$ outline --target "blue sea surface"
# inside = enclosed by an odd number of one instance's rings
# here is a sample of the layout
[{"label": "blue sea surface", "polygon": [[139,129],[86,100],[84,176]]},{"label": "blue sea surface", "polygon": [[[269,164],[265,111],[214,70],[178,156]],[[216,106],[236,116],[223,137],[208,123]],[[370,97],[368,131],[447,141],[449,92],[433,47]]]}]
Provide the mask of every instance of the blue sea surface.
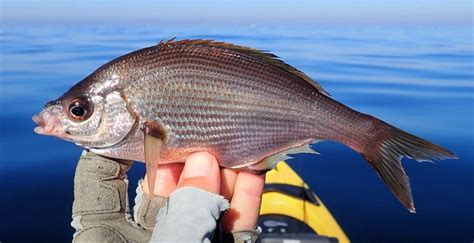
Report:
[{"label": "blue sea surface", "polygon": [[[355,242],[473,242],[474,235],[474,56],[472,27],[332,27],[293,26],[187,27],[155,27],[29,26],[3,26],[0,30],[0,175],[1,208],[0,242],[63,242],[72,240],[73,229],[70,228],[74,171],[81,149],[73,144],[54,138],[34,134],[31,116],[41,110],[47,101],[57,98],[71,86],[106,62],[127,52],[155,44],[170,37],[212,39],[271,51],[318,81],[337,100],[359,111],[370,114],[407,131],[427,139],[456,153],[460,159],[429,163],[420,163],[406,158],[403,162],[411,181],[417,212],[412,215],[399,203],[361,156],[347,147],[333,142],[323,142],[312,146],[322,155],[299,155],[290,163],[324,202],[350,239]],[[132,194],[137,180],[144,175],[144,165],[136,163],[130,174]]]}]

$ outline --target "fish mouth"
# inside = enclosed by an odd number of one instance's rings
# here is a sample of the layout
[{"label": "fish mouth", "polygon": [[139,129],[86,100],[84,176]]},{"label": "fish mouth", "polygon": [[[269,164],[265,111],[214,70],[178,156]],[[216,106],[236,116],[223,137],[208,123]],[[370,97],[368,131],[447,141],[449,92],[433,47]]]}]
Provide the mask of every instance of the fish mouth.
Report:
[{"label": "fish mouth", "polygon": [[42,117],[43,116],[41,116],[38,114],[37,114],[33,116],[32,119],[35,123],[41,127],[44,127],[45,125],[45,123]]},{"label": "fish mouth", "polygon": [[64,138],[68,137],[68,135],[64,130],[63,126],[61,122],[57,117],[46,110],[44,110],[41,112],[33,116],[32,119],[38,126],[34,128],[34,132],[41,135],[46,135],[55,136],[59,137]]},{"label": "fish mouth", "polygon": [[52,133],[54,129],[54,126],[51,125],[46,122],[41,113],[33,116],[32,119],[38,126],[34,128],[34,132],[38,134],[44,135],[48,135]]}]

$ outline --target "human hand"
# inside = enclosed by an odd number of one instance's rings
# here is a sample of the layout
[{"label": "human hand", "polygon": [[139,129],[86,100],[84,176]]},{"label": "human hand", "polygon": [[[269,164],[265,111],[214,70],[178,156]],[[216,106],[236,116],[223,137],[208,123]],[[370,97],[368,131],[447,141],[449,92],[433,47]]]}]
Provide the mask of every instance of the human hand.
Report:
[{"label": "human hand", "polygon": [[[215,194],[220,194],[230,201],[230,208],[226,213],[221,222],[221,226],[224,232],[231,232],[254,231],[256,226],[259,214],[261,199],[264,183],[264,175],[256,175],[246,172],[238,172],[232,169],[220,168],[218,163],[212,155],[206,152],[199,152],[193,154],[188,157],[185,164],[168,164],[160,165],[156,174],[155,185],[153,194],[164,197],[168,197],[176,190],[187,186],[196,187]],[[148,179],[146,176],[142,186],[145,193],[150,194],[148,187]]]},{"label": "human hand", "polygon": [[[71,224],[76,230],[73,241],[78,242],[148,242],[151,236],[157,212],[167,202],[167,197],[179,188],[194,187],[210,192],[207,198],[219,193],[232,202],[230,208],[222,221],[224,231],[233,233],[234,240],[238,235],[248,237],[249,232],[254,233],[255,225],[258,218],[262,190],[264,181],[263,176],[257,176],[243,172],[239,173],[229,169],[220,169],[214,157],[207,153],[197,153],[190,156],[185,165],[181,164],[160,165],[156,178],[155,195],[161,195],[152,197],[142,191],[148,192],[147,181],[137,188],[136,204],[134,210],[135,222],[133,219],[128,208],[127,195],[128,182],[126,173],[132,165],[132,161],[114,160],[84,151],[77,165],[74,186],[73,220]],[[202,222],[191,222],[196,225]],[[175,221],[167,225],[175,225]],[[169,233],[177,234],[176,230]],[[174,228],[179,229],[179,223]],[[178,203],[177,208],[183,205]]]}]

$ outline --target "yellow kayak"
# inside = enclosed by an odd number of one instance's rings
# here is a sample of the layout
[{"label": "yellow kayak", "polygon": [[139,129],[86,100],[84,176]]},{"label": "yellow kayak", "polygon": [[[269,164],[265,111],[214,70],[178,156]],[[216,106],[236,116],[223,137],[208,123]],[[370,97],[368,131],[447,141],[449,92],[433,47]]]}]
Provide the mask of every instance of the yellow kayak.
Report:
[{"label": "yellow kayak", "polygon": [[284,162],[279,162],[274,170],[267,173],[266,178],[262,204],[259,220],[259,225],[262,229],[261,242],[316,242],[334,242],[345,243],[350,242],[345,234],[331,214],[318,197],[310,190],[308,186],[288,164]]}]

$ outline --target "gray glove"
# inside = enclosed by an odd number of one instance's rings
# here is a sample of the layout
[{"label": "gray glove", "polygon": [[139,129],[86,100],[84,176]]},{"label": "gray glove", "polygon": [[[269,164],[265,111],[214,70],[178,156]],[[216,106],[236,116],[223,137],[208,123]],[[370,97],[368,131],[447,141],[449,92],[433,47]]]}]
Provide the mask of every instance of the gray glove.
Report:
[{"label": "gray glove", "polygon": [[73,220],[71,225],[77,230],[73,237],[73,242],[148,242],[151,236],[156,214],[167,199],[160,197],[150,197],[143,193],[137,196],[136,201],[138,201],[136,214],[138,223],[133,221],[129,211],[127,194],[128,182],[126,173],[132,164],[131,161],[116,161],[96,155],[93,153],[84,151],[77,165],[74,186]]},{"label": "gray glove", "polygon": [[[152,236],[151,242],[211,242],[214,238],[214,234],[220,214],[229,208],[229,202],[222,196],[194,187],[183,187],[175,191],[171,194],[167,205],[160,210],[157,217],[155,229]],[[223,242],[250,243],[256,241],[261,231],[259,229],[252,231],[237,231],[230,234],[224,234],[219,236],[218,241]]]},{"label": "gray glove", "polygon": [[[152,197],[142,191],[141,182],[137,188],[137,195],[135,199],[134,216],[136,223],[132,218],[129,210],[127,193],[128,183],[126,173],[131,166],[133,162],[121,160],[115,161],[84,150],[77,165],[74,186],[75,199],[73,205],[73,220],[71,225],[77,230],[73,237],[73,242],[148,242],[154,229],[152,241],[186,241],[199,242],[212,240],[219,214],[228,208],[228,202],[220,196],[200,189],[189,187],[178,189],[170,195],[169,204],[164,207],[168,200],[159,196]],[[259,231],[245,231],[222,235],[218,239],[223,242],[255,242],[259,235]]]}]

